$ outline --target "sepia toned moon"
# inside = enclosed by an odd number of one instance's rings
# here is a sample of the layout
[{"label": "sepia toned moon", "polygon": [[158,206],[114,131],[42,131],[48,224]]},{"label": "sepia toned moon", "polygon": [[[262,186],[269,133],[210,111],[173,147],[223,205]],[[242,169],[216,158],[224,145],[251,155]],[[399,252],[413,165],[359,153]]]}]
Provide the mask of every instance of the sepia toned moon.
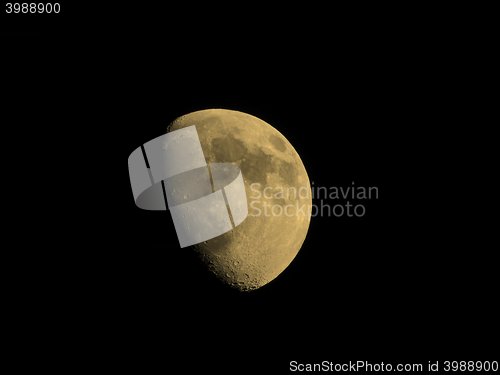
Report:
[{"label": "sepia toned moon", "polygon": [[195,124],[207,163],[217,163],[232,162],[241,169],[244,180],[248,204],[248,216],[241,224],[225,234],[194,246],[195,250],[209,269],[223,282],[237,289],[244,291],[254,290],[270,282],[286,269],[298,253],[306,237],[310,221],[311,191],[309,179],[305,168],[298,154],[284,136],[270,125],[258,118],[242,112],[220,109],[210,109],[195,112],[179,117],[169,125],[168,131],[174,131]]}]

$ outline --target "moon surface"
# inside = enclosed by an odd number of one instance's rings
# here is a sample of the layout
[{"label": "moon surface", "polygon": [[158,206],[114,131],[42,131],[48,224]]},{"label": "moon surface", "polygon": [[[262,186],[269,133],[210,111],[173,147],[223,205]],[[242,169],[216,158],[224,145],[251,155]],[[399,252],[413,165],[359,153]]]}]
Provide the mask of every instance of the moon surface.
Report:
[{"label": "moon surface", "polygon": [[222,235],[194,246],[195,250],[207,266],[221,281],[241,291],[247,291],[259,288],[273,280],[287,268],[299,251],[306,237],[310,221],[310,209],[312,204],[310,182],[305,168],[297,152],[284,136],[270,125],[256,117],[241,112],[222,109],[209,109],[195,112],[179,117],[169,125],[168,131],[173,131],[195,124],[207,163],[217,163],[230,162],[235,164],[241,169],[244,180],[248,206],[248,216],[240,225]]}]

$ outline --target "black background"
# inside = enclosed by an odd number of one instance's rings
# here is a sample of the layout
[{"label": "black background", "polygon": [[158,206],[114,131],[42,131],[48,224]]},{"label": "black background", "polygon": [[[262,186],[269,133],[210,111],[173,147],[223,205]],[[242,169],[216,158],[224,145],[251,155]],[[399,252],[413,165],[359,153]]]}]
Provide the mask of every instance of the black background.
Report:
[{"label": "black background", "polygon": [[[217,9],[132,8],[81,8],[67,5],[65,14],[57,19],[10,20],[4,26],[7,90],[6,108],[11,109],[6,138],[27,150],[24,155],[31,165],[27,207],[16,214],[15,228],[30,228],[29,233],[16,235],[11,288],[15,310],[41,346],[54,339],[68,351],[71,365],[85,366],[97,359],[110,360],[108,367],[215,369],[222,373],[287,373],[289,361],[421,358],[428,360],[448,355],[475,360],[499,347],[489,341],[497,334],[495,242],[491,242],[495,220],[490,218],[493,196],[487,192],[494,184],[492,138],[479,126],[489,122],[486,110],[491,104],[485,70],[492,59],[489,45],[471,37],[466,23],[450,26],[439,17],[413,20],[406,11],[380,19],[366,9],[324,11],[314,8],[233,8],[229,17]],[[313,218],[305,243],[294,261],[277,279],[255,292],[237,293],[208,275],[189,249],[179,249],[169,214],[136,209],[128,180],[127,157],[137,146],[163,133],[170,121],[183,114],[206,108],[226,108],[250,113],[273,125],[295,146],[316,186],[378,186],[380,199],[368,202],[364,218]],[[27,177],[14,168],[8,170],[13,180]],[[19,188],[8,185],[9,194],[19,193]]]}]

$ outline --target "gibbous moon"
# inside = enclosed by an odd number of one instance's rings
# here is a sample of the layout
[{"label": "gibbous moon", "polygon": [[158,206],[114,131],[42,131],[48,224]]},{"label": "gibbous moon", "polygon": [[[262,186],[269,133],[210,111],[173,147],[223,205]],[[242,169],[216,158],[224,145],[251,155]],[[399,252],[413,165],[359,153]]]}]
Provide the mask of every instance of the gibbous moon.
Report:
[{"label": "gibbous moon", "polygon": [[310,209],[312,204],[310,182],[305,168],[298,154],[284,136],[270,125],[258,118],[242,112],[220,109],[210,109],[195,112],[179,117],[169,125],[168,131],[173,131],[195,124],[207,163],[232,162],[240,168],[243,175],[248,205],[248,216],[241,224],[225,234],[194,246],[195,250],[209,269],[223,282],[241,291],[254,290],[270,282],[286,269],[298,253],[306,237],[310,221]]}]

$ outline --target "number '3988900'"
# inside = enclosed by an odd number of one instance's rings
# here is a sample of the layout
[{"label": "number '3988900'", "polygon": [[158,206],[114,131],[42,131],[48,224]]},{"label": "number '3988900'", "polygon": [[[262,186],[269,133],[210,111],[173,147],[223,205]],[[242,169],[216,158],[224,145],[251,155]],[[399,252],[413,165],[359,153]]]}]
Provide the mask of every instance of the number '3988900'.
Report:
[{"label": "number '3988900'", "polygon": [[61,12],[61,7],[60,3],[6,3],[5,12],[8,14],[57,14]]}]

